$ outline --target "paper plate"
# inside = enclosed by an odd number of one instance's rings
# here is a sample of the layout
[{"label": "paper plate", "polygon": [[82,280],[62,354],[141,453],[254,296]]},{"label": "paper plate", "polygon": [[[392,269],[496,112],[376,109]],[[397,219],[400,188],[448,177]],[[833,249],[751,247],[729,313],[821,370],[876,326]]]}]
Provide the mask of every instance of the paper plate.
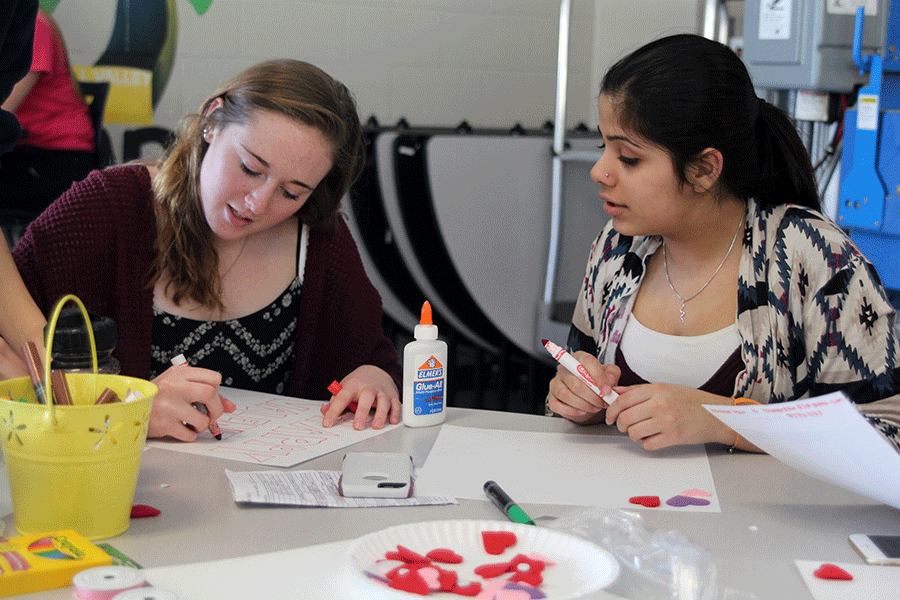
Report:
[{"label": "paper plate", "polygon": [[[554,530],[504,521],[474,520],[454,520],[406,524],[392,527],[364,536],[353,542],[346,554],[343,569],[349,589],[366,598],[421,598],[420,595],[390,588],[368,576],[366,572],[389,551],[396,551],[398,543],[422,555],[438,548],[449,548],[464,558],[461,564],[437,564],[442,568],[457,571],[460,582],[477,581],[484,585],[487,581],[474,573],[475,568],[485,564],[506,562],[518,554],[536,553],[556,564],[542,570],[543,583],[538,587],[547,597],[555,600],[576,599],[603,589],[618,578],[619,566],[612,554],[597,545],[575,536]],[[517,542],[499,555],[488,554],[484,549],[481,535],[483,531],[510,531],[515,533]],[[459,599],[463,596],[441,592],[434,592],[428,596]]]}]

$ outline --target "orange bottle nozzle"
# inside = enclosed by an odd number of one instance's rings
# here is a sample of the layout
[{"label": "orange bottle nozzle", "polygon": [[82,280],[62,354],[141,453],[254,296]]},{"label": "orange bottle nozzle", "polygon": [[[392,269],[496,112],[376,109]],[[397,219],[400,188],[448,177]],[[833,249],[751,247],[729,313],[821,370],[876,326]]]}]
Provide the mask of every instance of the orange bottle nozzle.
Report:
[{"label": "orange bottle nozzle", "polygon": [[421,310],[420,325],[433,325],[432,314],[432,309],[430,303],[427,301],[425,301]]}]

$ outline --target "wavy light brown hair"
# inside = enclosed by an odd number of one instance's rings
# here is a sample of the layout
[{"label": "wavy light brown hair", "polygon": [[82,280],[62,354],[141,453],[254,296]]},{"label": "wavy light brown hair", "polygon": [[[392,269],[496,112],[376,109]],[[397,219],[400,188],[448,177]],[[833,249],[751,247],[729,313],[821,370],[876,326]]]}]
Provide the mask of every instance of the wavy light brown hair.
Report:
[{"label": "wavy light brown hair", "polygon": [[[212,242],[212,232],[206,221],[201,204],[199,183],[201,163],[209,145],[204,139],[203,132],[247,123],[260,111],[269,111],[320,131],[333,147],[333,166],[297,213],[304,224],[332,233],[337,223],[340,201],[358,175],[363,163],[360,124],[356,104],[348,89],[319,68],[302,61],[284,59],[264,62],[247,69],[229,81],[204,103],[197,114],[186,117],[179,126],[179,135],[160,162],[160,171],[153,181],[157,234],[150,286],[166,275],[173,302],[189,299],[209,308],[224,309],[221,299],[221,282],[218,275],[218,256]],[[219,97],[224,105],[210,112],[209,107]]]}]

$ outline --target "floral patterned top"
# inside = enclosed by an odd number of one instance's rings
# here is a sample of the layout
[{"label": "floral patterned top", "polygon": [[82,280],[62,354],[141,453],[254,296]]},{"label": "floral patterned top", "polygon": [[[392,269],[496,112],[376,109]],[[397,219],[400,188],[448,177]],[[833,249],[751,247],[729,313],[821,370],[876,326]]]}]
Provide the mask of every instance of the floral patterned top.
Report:
[{"label": "floral patterned top", "polygon": [[206,368],[223,374],[222,385],[242,389],[281,394],[285,393],[291,372],[294,345],[297,334],[301,281],[295,277],[287,289],[267,307],[244,317],[221,321],[201,321],[169,314],[154,307],[151,378],[155,377],[171,366],[170,360],[173,355],[184,354],[190,366]]},{"label": "floral patterned top", "polygon": [[[843,390],[871,422],[899,448],[900,402],[900,345],[894,327],[895,311],[888,301],[876,271],[843,231],[821,213],[795,205],[763,206],[751,198],[748,202],[739,269],[737,323],[743,367],[735,377],[732,395],[766,403],[783,402]],[[596,355],[602,364],[613,364],[621,336],[632,309],[648,260],[661,244],[661,238],[622,236],[608,224],[592,245],[583,285],[578,297],[568,344],[570,351],[582,350]]]}]

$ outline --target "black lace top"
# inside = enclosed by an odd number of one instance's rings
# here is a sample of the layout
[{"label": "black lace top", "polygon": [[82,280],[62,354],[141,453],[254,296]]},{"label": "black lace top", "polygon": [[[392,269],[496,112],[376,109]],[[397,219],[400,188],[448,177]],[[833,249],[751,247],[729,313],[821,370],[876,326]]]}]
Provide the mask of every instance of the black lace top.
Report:
[{"label": "black lace top", "polygon": [[171,366],[171,358],[183,353],[191,366],[207,368],[222,373],[222,385],[242,389],[279,394],[285,393],[290,378],[294,347],[298,331],[299,302],[302,285],[296,276],[287,289],[270,305],[252,314],[236,319],[221,321],[200,321],[169,314],[154,307],[151,359],[152,369],[151,378],[155,377]]}]

